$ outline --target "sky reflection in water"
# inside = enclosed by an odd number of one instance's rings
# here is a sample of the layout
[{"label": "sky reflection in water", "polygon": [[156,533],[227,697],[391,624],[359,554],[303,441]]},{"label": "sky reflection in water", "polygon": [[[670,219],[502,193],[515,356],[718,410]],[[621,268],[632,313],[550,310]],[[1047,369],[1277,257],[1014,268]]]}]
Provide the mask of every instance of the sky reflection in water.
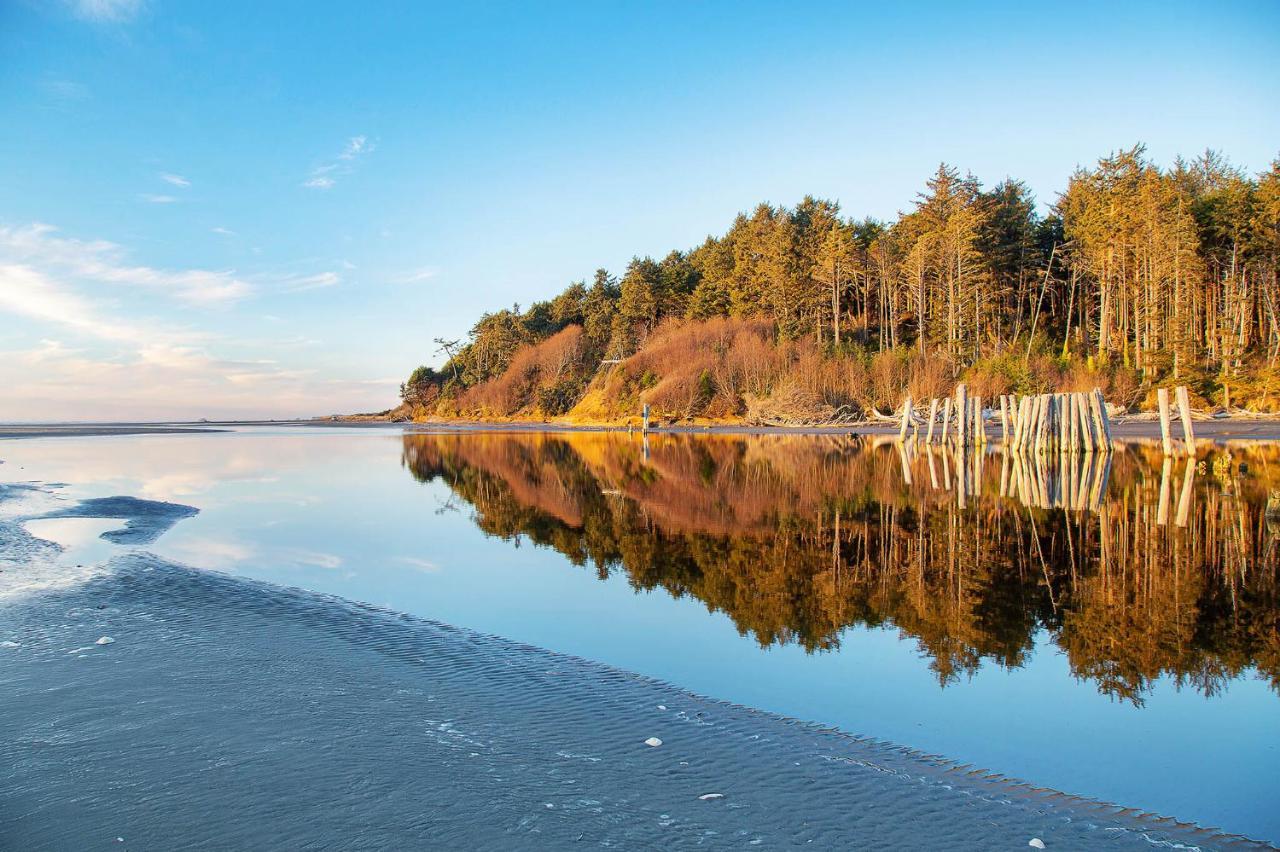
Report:
[{"label": "sky reflection in water", "polygon": [[1280,448],[1255,446],[1213,451],[1189,479],[1180,460],[1166,472],[1153,450],[1130,447],[1101,463],[1020,467],[998,454],[960,459],[830,438],[653,437],[647,459],[640,440],[620,435],[409,435],[337,430],[249,430],[232,434],[25,440],[0,446],[0,479],[68,482],[71,498],[127,494],[200,507],[148,549],[191,564],[361,600],[616,665],[713,696],[891,740],[1043,784],[1266,838],[1280,837],[1280,820],[1272,812],[1280,747],[1276,683],[1280,673],[1280,517],[1266,514],[1280,502]]}]

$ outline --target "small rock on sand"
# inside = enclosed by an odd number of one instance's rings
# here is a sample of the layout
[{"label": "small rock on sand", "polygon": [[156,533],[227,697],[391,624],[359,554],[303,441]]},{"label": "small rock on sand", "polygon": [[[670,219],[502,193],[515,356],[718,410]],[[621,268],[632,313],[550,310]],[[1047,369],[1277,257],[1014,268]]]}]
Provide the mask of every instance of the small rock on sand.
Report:
[{"label": "small rock on sand", "polygon": [[107,636],[102,636],[97,640],[95,644],[101,646],[113,644],[115,641],[113,637]]},{"label": "small rock on sand", "polygon": [[647,746],[654,747],[658,747],[662,745],[663,741],[656,737],[648,737],[644,742]]}]

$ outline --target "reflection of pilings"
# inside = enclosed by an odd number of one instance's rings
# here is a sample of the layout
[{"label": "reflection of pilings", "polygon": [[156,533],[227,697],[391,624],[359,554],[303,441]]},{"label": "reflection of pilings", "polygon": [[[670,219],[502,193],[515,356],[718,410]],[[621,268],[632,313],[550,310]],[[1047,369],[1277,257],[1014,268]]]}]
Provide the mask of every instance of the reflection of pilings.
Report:
[{"label": "reflection of pilings", "polygon": [[1172,470],[1172,458],[1166,454],[1163,461],[1157,519],[1157,525],[1162,526],[1167,525],[1171,488],[1170,481]]},{"label": "reflection of pilings", "polygon": [[[1019,452],[1002,449],[1000,453],[999,495],[1003,498],[1016,500],[1026,506],[1045,509],[1060,509],[1073,512],[1098,511],[1104,499],[1111,469],[1111,454],[1073,453],[1064,450],[1055,454]],[[959,508],[967,508],[973,499],[982,497],[987,453],[981,448],[957,446],[943,447],[940,454],[942,467],[941,488],[946,491],[954,490]],[[898,445],[902,479],[908,487],[915,483],[912,467],[918,454],[914,445]],[[925,444],[930,486],[934,491],[940,487],[933,448]]]},{"label": "reflection of pilings", "polygon": [[1194,458],[1189,458],[1186,463],[1184,475],[1182,491],[1180,496],[1176,523],[1178,527],[1186,527],[1188,519],[1192,494],[1195,464]]}]

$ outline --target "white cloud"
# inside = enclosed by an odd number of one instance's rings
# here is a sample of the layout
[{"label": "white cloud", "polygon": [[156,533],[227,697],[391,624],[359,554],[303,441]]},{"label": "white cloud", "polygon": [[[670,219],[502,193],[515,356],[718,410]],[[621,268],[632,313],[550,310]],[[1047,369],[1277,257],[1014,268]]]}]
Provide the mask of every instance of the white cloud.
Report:
[{"label": "white cloud", "polygon": [[354,161],[374,151],[374,144],[364,135],[358,135],[350,138],[335,160],[314,167],[301,185],[306,188],[325,190],[331,189],[337,182],[337,177],[349,174],[354,167]]},{"label": "white cloud", "polygon": [[122,22],[132,19],[140,10],[142,6],[142,0],[69,0],[69,4],[75,14],[83,19],[100,22]]},{"label": "white cloud", "polygon": [[227,228],[219,226],[217,226],[210,229],[212,233],[218,234],[224,236],[235,236],[236,232]]},{"label": "white cloud", "polygon": [[123,250],[116,244],[106,241],[83,241],[57,236],[57,229],[49,225],[36,223],[20,228],[0,227],[0,263],[7,259],[46,270],[53,270],[80,279],[118,285],[131,285],[152,288],[187,304],[206,305],[234,302],[249,296],[253,288],[233,272],[196,269],[182,270],[167,270],[144,266],[132,266],[125,263]]},{"label": "white cloud", "polygon": [[[140,342],[151,339],[153,331],[132,323],[114,321],[101,316],[92,303],[78,295],[64,289],[36,270],[26,266],[0,264],[0,310],[28,318],[62,325],[102,340],[121,342]],[[52,354],[46,346],[40,352],[46,356]]]},{"label": "white cloud", "polygon": [[293,293],[336,286],[341,282],[341,278],[337,273],[329,271],[312,275],[296,277],[285,288],[286,292]]},{"label": "white cloud", "polygon": [[428,280],[435,277],[438,273],[437,269],[433,267],[423,267],[416,270],[411,271],[395,279],[395,283],[408,284],[417,283]]},{"label": "white cloud", "polygon": [[159,176],[161,180],[180,188],[189,188],[191,184],[187,178],[173,173],[161,173]]},{"label": "white cloud", "polygon": [[339,158],[345,160],[351,160],[362,154],[372,151],[372,147],[368,142],[367,137],[363,135],[359,135],[350,139]]},{"label": "white cloud", "polygon": [[[64,238],[48,224],[0,229],[0,326],[4,341],[27,340],[25,344],[0,353],[0,420],[144,420],[313,416],[348,411],[380,410],[395,402],[395,381],[334,378],[332,372],[311,368],[302,354],[293,355],[304,363],[279,363],[269,356],[279,353],[302,353],[312,338],[245,340],[192,327],[163,317],[164,304],[153,297],[145,301],[145,316],[135,308],[143,300],[123,298],[130,290],[165,294],[178,303],[199,305],[232,303],[247,292],[248,283],[231,273],[196,269],[161,269],[124,263],[124,251],[112,242]],[[254,278],[255,285],[281,292],[334,285],[339,279],[336,272]]]}]

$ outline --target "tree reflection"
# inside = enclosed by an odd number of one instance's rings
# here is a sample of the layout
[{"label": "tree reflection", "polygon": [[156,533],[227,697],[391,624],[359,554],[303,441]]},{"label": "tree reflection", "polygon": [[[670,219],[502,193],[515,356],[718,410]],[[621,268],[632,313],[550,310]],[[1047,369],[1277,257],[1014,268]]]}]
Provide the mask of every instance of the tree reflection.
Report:
[{"label": "tree reflection", "polygon": [[1254,669],[1280,690],[1280,447],[1257,444],[1216,449],[1195,467],[1164,460],[1154,448],[1130,445],[1107,457],[1016,458],[997,452],[959,455],[952,451],[839,437],[651,436],[647,456],[639,438],[613,433],[414,435],[404,436],[403,463],[419,480],[441,479],[474,509],[474,521],[487,534],[551,547],[603,577],[622,570],[635,588],[695,597],[764,645],[796,643],[813,652],[837,648],[841,632],[850,625],[893,626],[913,638],[943,686],[989,662],[1012,668],[1024,664],[1038,630],[1045,629],[1067,656],[1073,672],[1112,696],[1140,705],[1155,679],[1167,675],[1209,697]]}]

